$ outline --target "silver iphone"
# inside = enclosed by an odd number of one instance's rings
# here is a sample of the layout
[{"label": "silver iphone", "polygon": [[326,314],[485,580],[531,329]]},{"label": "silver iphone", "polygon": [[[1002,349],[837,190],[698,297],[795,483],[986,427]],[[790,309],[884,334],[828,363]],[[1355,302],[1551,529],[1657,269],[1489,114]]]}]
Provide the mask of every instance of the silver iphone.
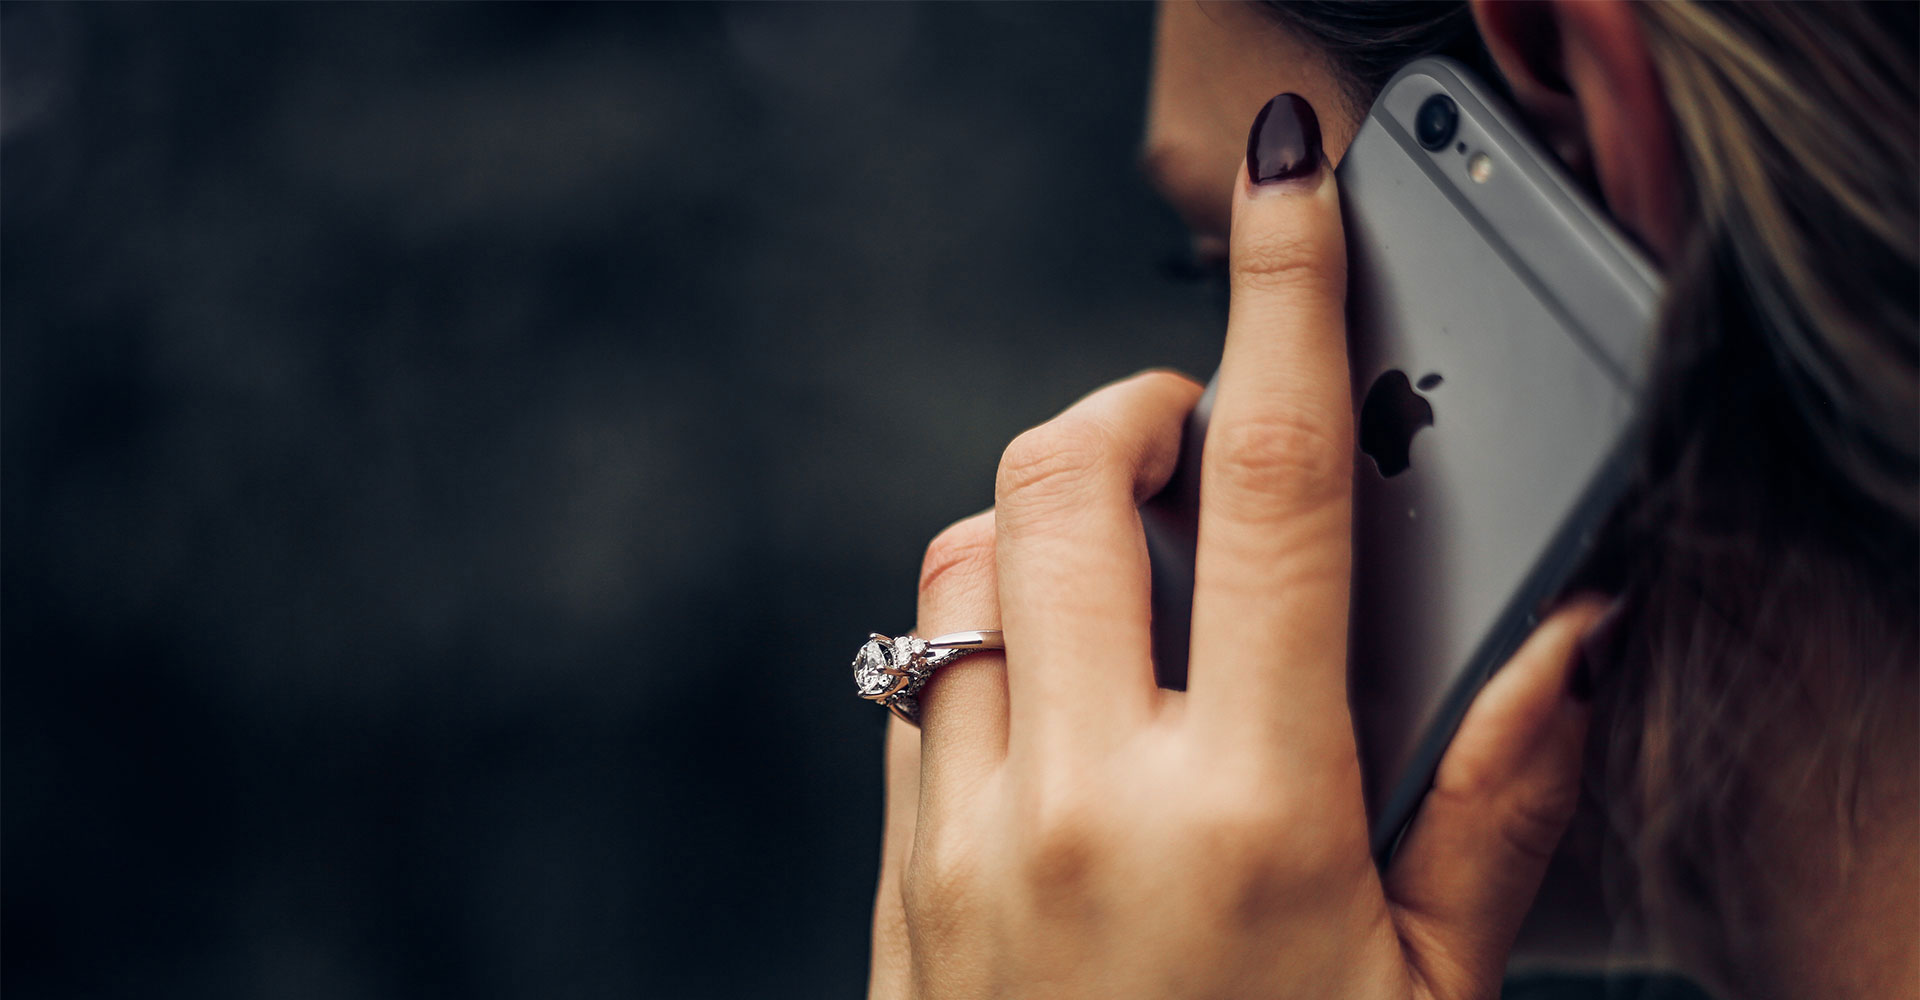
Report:
[{"label": "silver iphone", "polygon": [[[1349,259],[1349,341],[1359,449],[1355,462],[1355,547],[1349,685],[1374,853],[1384,865],[1430,783],[1438,761],[1474,694],[1531,631],[1539,611],[1565,584],[1628,478],[1647,349],[1661,287],[1655,270],[1523,130],[1518,117],[1460,63],[1432,57],[1408,65],[1388,83],[1338,167]],[[1200,460],[1212,389],[1192,415],[1175,480],[1141,510],[1154,567],[1155,668],[1163,687],[1184,688]]]}]

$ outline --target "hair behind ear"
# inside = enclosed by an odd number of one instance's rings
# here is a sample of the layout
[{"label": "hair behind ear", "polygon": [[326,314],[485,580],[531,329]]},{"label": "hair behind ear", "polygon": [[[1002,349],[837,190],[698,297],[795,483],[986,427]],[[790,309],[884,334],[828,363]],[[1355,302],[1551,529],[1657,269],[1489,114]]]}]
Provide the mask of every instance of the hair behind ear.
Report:
[{"label": "hair behind ear", "polygon": [[1874,770],[1906,764],[1870,757],[1911,716],[1919,642],[1913,609],[1920,600],[1920,272],[1920,194],[1914,187],[1919,126],[1912,5],[1835,2],[1815,4],[1711,4],[1679,1],[1636,6],[1648,48],[1674,111],[1688,214],[1672,261],[1655,362],[1644,466],[1634,497],[1619,512],[1589,581],[1632,593],[1622,659],[1602,675],[1601,780],[1624,840],[1629,889],[1661,940],[1695,942],[1693,954],[1733,996],[1779,989],[1769,972],[1795,937],[1781,872],[1818,870],[1832,887],[1845,884],[1847,849],[1873,814]]},{"label": "hair behind ear", "polygon": [[1463,62],[1504,92],[1505,84],[1481,40],[1465,0],[1363,0],[1270,0],[1262,5],[1271,17],[1293,31],[1306,35],[1329,55],[1354,114],[1363,116],[1389,79],[1409,62],[1426,55],[1446,55]]}]

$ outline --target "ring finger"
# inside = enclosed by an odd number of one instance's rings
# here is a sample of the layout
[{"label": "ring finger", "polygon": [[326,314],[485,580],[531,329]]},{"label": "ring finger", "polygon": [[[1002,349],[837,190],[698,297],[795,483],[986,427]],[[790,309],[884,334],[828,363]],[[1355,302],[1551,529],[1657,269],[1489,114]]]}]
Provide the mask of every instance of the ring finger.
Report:
[{"label": "ring finger", "polygon": [[[939,669],[918,694],[922,746],[921,781],[930,788],[954,780],[982,777],[1004,757],[1007,737],[1008,699],[1003,655],[995,650],[971,654]],[[1000,628],[995,562],[995,512],[991,509],[961,520],[940,533],[928,547],[920,578],[917,635],[930,639],[954,631]]]},{"label": "ring finger", "polygon": [[1049,422],[1017,438],[1002,461],[996,489],[996,554],[1000,602],[1008,651],[1009,753],[1018,753],[1022,745],[1069,743],[1084,746],[1145,717],[1156,700],[1151,658],[1148,559],[1137,505],[1164,485],[1174,468],[1184,419],[1203,391],[1194,381],[1168,372],[1150,372],[1101,388]]}]

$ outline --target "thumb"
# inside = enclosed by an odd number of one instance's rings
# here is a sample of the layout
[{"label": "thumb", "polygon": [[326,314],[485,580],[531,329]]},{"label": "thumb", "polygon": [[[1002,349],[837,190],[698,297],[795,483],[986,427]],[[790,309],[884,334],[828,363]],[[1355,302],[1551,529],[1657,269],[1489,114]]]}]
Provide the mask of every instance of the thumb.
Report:
[{"label": "thumb", "polygon": [[1602,598],[1579,598],[1552,614],[1475,699],[1436,773],[1434,783],[1388,871],[1385,888],[1410,959],[1434,997],[1446,999],[1497,996],[1509,951],[1550,859],[1579,802],[1582,755],[1589,716],[1590,687],[1575,681],[1582,639],[1603,617],[1608,607]]}]

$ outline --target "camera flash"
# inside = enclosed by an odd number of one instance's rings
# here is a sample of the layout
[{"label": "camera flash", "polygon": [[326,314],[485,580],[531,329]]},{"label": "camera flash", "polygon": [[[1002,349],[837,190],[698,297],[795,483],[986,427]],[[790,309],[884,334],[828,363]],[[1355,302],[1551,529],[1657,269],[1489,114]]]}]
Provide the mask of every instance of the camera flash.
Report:
[{"label": "camera flash", "polygon": [[1467,174],[1475,183],[1485,183],[1491,175],[1493,170],[1493,162],[1487,154],[1480,152],[1470,157],[1467,164]]}]

